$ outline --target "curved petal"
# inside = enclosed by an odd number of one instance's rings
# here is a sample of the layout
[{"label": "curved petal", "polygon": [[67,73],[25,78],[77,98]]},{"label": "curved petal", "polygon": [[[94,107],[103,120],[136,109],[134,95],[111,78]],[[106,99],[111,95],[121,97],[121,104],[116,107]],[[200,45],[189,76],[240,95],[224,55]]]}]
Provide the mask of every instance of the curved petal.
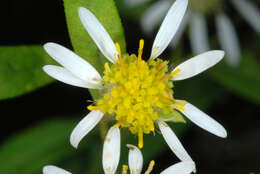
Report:
[{"label": "curved petal", "polygon": [[180,24],[187,8],[188,2],[188,0],[176,0],[168,12],[165,18],[162,23],[160,28],[157,34],[154,42],[152,48],[150,59],[154,59],[158,57],[166,48],[177,31]]},{"label": "curved petal", "polygon": [[234,6],[247,21],[254,29],[256,32],[260,33],[260,24],[259,20],[260,18],[260,14],[259,10],[256,5],[255,5],[248,0],[231,0]]},{"label": "curved petal", "polygon": [[103,167],[105,174],[113,174],[117,171],[116,170],[119,163],[120,155],[120,131],[118,127],[113,126],[113,127],[110,128],[106,136],[103,148],[103,160],[102,158]]},{"label": "curved petal", "polygon": [[113,63],[117,62],[118,54],[115,45],[113,41],[105,29],[95,16],[87,9],[82,7],[80,7],[78,11],[80,19],[85,28],[93,40],[96,44],[99,49],[106,58]]},{"label": "curved petal", "polygon": [[226,59],[231,66],[238,66],[240,62],[240,47],[238,37],[236,33],[235,29],[231,21],[226,15],[222,13],[223,14],[218,14],[216,18],[216,23],[218,36],[221,44],[222,49],[224,49],[226,53]]},{"label": "curved petal", "polygon": [[224,51],[216,50],[212,51],[209,51],[194,57],[182,63],[176,67],[173,71],[178,70],[179,68],[180,72],[176,75],[170,80],[183,80],[194,76],[208,69],[218,63],[224,56]]},{"label": "curved petal", "polygon": [[57,166],[47,165],[49,166],[44,166],[43,170],[43,174],[71,174],[71,173],[63,169],[56,167]]},{"label": "curved petal", "polygon": [[178,30],[174,36],[171,42],[170,41],[170,46],[173,47],[175,47],[181,38],[181,37],[183,34],[186,28],[188,23],[189,23],[191,15],[191,12],[189,11],[187,11],[183,18],[183,19],[178,29]]},{"label": "curved petal", "polygon": [[194,54],[200,54],[204,52],[209,50],[209,43],[207,27],[206,20],[204,16],[198,13],[194,12],[192,12],[190,22],[190,33],[191,47]]},{"label": "curved petal", "polygon": [[207,131],[215,135],[220,137],[225,138],[227,137],[227,132],[223,126],[212,118],[191,104],[190,103],[186,103],[184,107],[184,111],[179,111],[181,112],[189,119],[198,126]]},{"label": "curved petal", "polygon": [[146,10],[142,16],[141,20],[141,24],[142,30],[146,33],[144,34],[150,35],[158,24],[162,21],[163,17],[167,12],[171,4],[170,1],[166,0],[162,1],[159,1],[154,3]]},{"label": "curved petal", "polygon": [[51,65],[47,65],[43,67],[43,70],[50,76],[64,83],[74,86],[86,88],[100,89],[101,88],[101,84],[97,85],[98,84],[91,84],[91,80],[89,83],[82,80],[77,77],[71,73],[71,72],[64,68],[59,66]]},{"label": "curved petal", "polygon": [[166,142],[170,148],[176,155],[181,161],[193,161],[182,145],[175,133],[172,130],[166,123],[162,121],[158,121],[158,124],[161,132]]},{"label": "curved petal", "polygon": [[187,161],[183,162],[180,162],[169,167],[160,173],[163,174],[189,174],[193,172],[191,171],[196,171],[195,163],[191,161]]},{"label": "curved petal", "polygon": [[93,110],[95,111],[92,111],[80,121],[76,127],[75,127],[70,136],[70,141],[71,145],[75,148],[77,148],[78,145],[84,136],[85,136],[99,123],[102,118],[104,114],[101,112],[97,110]]},{"label": "curved petal", "polygon": [[72,73],[72,74],[80,79],[89,83],[95,84],[99,84],[101,79],[100,75],[93,66],[70,50],[58,44],[54,43],[48,43],[44,45],[44,47],[45,51],[55,60],[63,66]]},{"label": "curved petal", "polygon": [[137,147],[133,145],[127,144],[127,146],[129,149],[128,161],[129,165],[130,173],[133,174],[140,174],[142,170],[143,164],[143,157],[141,151]]}]

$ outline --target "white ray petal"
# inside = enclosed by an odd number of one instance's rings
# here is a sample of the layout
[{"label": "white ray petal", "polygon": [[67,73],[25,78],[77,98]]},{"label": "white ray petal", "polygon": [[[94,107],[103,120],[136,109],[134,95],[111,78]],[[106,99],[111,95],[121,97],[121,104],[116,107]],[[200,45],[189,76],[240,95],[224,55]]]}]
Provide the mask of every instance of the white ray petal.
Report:
[{"label": "white ray petal", "polygon": [[117,52],[115,45],[113,41],[105,29],[95,16],[87,9],[82,7],[80,7],[78,11],[81,21],[87,31],[93,40],[96,44],[99,49],[106,58],[113,63],[117,62],[118,53]]},{"label": "white ray petal", "polygon": [[183,161],[185,162],[180,162],[169,167],[160,173],[163,174],[189,174],[193,172],[191,171],[196,171],[195,163],[191,161]]},{"label": "white ray petal", "polygon": [[80,79],[71,73],[71,72],[64,68],[59,66],[51,65],[47,65],[43,67],[43,70],[50,76],[64,83],[74,86],[86,88],[100,89],[101,88],[101,84],[92,84],[84,81]]},{"label": "white ray petal", "polygon": [[141,25],[142,29],[145,33],[145,34],[149,35],[153,32],[156,27],[163,19],[163,18],[167,12],[171,4],[170,1],[166,0],[162,1],[159,1],[154,3],[146,10],[142,16],[141,21]]},{"label": "white ray petal", "polygon": [[190,22],[190,35],[191,47],[194,54],[200,54],[204,52],[209,50],[209,43],[207,27],[206,20],[204,16],[198,13],[194,12],[192,12]]},{"label": "white ray petal", "polygon": [[127,144],[127,146],[129,149],[128,161],[130,172],[132,174],[140,174],[142,170],[143,164],[143,157],[141,151],[137,147],[133,145]]},{"label": "white ray petal", "polygon": [[130,7],[134,7],[149,1],[152,1],[150,0],[124,0],[126,5],[128,5]]},{"label": "white ray petal", "polygon": [[256,5],[255,5],[248,0],[231,0],[231,1],[240,13],[254,29],[256,32],[260,33],[260,21],[259,23],[260,18],[260,14],[259,10]]},{"label": "white ray petal", "polygon": [[220,137],[225,138],[227,137],[227,133],[224,127],[219,123],[197,108],[191,104],[186,102],[185,106],[184,107],[184,111],[179,111],[181,112],[189,119],[198,126],[207,131],[215,135]]},{"label": "white ray petal", "polygon": [[75,148],[77,148],[78,145],[83,138],[85,136],[99,123],[102,118],[104,114],[101,112],[97,110],[93,110],[95,111],[92,111],[79,122],[72,132],[70,136],[70,141],[71,145]]},{"label": "white ray petal", "polygon": [[187,25],[188,24],[190,20],[191,12],[189,11],[187,11],[183,18],[183,19],[178,29],[171,42],[170,41],[170,46],[173,47],[175,47],[181,38],[181,37],[186,29]]},{"label": "white ray petal", "polygon": [[226,59],[231,66],[238,66],[240,62],[240,47],[238,37],[236,33],[235,29],[231,21],[225,14],[221,13],[222,14],[218,14],[216,18],[216,23],[218,36],[221,44],[222,49],[224,49],[226,53]]},{"label": "white ray petal", "polygon": [[158,124],[161,132],[166,142],[170,148],[176,155],[181,161],[193,161],[192,159],[184,148],[176,135],[172,130],[166,123],[162,121],[158,121]]},{"label": "white ray petal", "polygon": [[43,174],[71,174],[71,173],[65,170],[55,166],[49,165],[48,166],[44,166],[43,170]]},{"label": "white ray petal", "polygon": [[103,167],[105,174],[115,174],[117,167],[119,163],[120,155],[120,131],[118,127],[116,127],[114,126],[110,128],[106,136],[103,148],[103,160],[102,158]]},{"label": "white ray petal", "polygon": [[177,66],[173,71],[178,70],[179,68],[180,72],[176,75],[170,80],[183,80],[194,76],[208,69],[218,63],[224,56],[224,51],[219,50],[215,50],[213,51],[209,51],[194,57],[189,59],[186,61]]},{"label": "white ray petal", "polygon": [[154,59],[158,57],[166,48],[170,42],[177,31],[184,15],[186,11],[188,3],[188,0],[176,0],[172,6],[169,10],[165,18],[162,23],[160,28],[157,34],[154,42],[152,48],[150,59]]},{"label": "white ray petal", "polygon": [[54,43],[48,43],[44,45],[44,47],[45,51],[54,59],[72,73],[72,74],[80,79],[89,83],[95,84],[99,84],[101,79],[100,75],[95,68],[86,61],[80,57],[70,50],[58,44]]}]

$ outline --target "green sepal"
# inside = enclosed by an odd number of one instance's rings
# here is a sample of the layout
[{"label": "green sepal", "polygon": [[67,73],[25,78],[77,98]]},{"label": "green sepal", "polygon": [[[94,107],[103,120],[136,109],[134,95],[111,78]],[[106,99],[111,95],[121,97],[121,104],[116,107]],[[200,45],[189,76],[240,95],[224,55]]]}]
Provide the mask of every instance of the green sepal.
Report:
[{"label": "green sepal", "polygon": [[171,113],[165,114],[163,112],[159,112],[159,118],[165,121],[179,123],[186,123],[186,121],[181,113],[176,110],[173,110]]}]

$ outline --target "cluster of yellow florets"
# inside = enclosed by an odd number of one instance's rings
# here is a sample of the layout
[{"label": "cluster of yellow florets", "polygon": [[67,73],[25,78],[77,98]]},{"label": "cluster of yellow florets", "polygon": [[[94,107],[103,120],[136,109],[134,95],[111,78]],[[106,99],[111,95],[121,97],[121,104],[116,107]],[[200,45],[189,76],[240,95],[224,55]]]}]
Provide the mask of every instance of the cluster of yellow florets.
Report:
[{"label": "cluster of yellow florets", "polygon": [[173,73],[168,73],[168,62],[160,59],[145,61],[141,59],[141,51],[139,50],[138,58],[135,54],[129,55],[119,55],[118,62],[117,64],[113,64],[110,68],[109,64],[105,64],[105,69],[103,79],[103,83],[105,92],[103,97],[97,101],[96,106],[89,106],[89,110],[100,110],[103,114],[107,113],[111,115],[115,115],[116,120],[118,121],[117,126],[128,127],[132,134],[137,134],[139,138],[139,147],[143,147],[142,141],[143,137],[143,133],[147,134],[154,130],[154,121],[158,119],[158,112],[168,114],[175,108],[172,88],[174,84],[169,80],[173,75]]}]

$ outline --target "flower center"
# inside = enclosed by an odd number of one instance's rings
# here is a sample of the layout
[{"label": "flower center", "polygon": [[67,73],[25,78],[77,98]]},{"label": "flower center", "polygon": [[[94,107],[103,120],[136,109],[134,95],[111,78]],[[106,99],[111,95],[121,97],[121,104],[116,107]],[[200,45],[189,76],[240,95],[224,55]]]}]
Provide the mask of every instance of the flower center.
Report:
[{"label": "flower center", "polygon": [[116,44],[119,55],[117,64],[110,66],[106,62],[103,79],[104,93],[103,97],[97,101],[96,106],[89,106],[88,110],[99,110],[105,114],[114,115],[117,121],[116,125],[127,128],[134,134],[138,135],[139,139],[138,147],[142,148],[143,144],[143,133],[148,134],[152,131],[154,131],[154,121],[158,120],[160,113],[167,114],[173,111],[177,107],[179,106],[173,97],[173,82],[169,80],[180,71],[178,70],[168,74],[168,62],[160,59],[146,61],[142,60],[143,40],[141,40],[139,49],[138,56],[134,54],[130,55],[127,54],[121,55],[119,45]]}]

